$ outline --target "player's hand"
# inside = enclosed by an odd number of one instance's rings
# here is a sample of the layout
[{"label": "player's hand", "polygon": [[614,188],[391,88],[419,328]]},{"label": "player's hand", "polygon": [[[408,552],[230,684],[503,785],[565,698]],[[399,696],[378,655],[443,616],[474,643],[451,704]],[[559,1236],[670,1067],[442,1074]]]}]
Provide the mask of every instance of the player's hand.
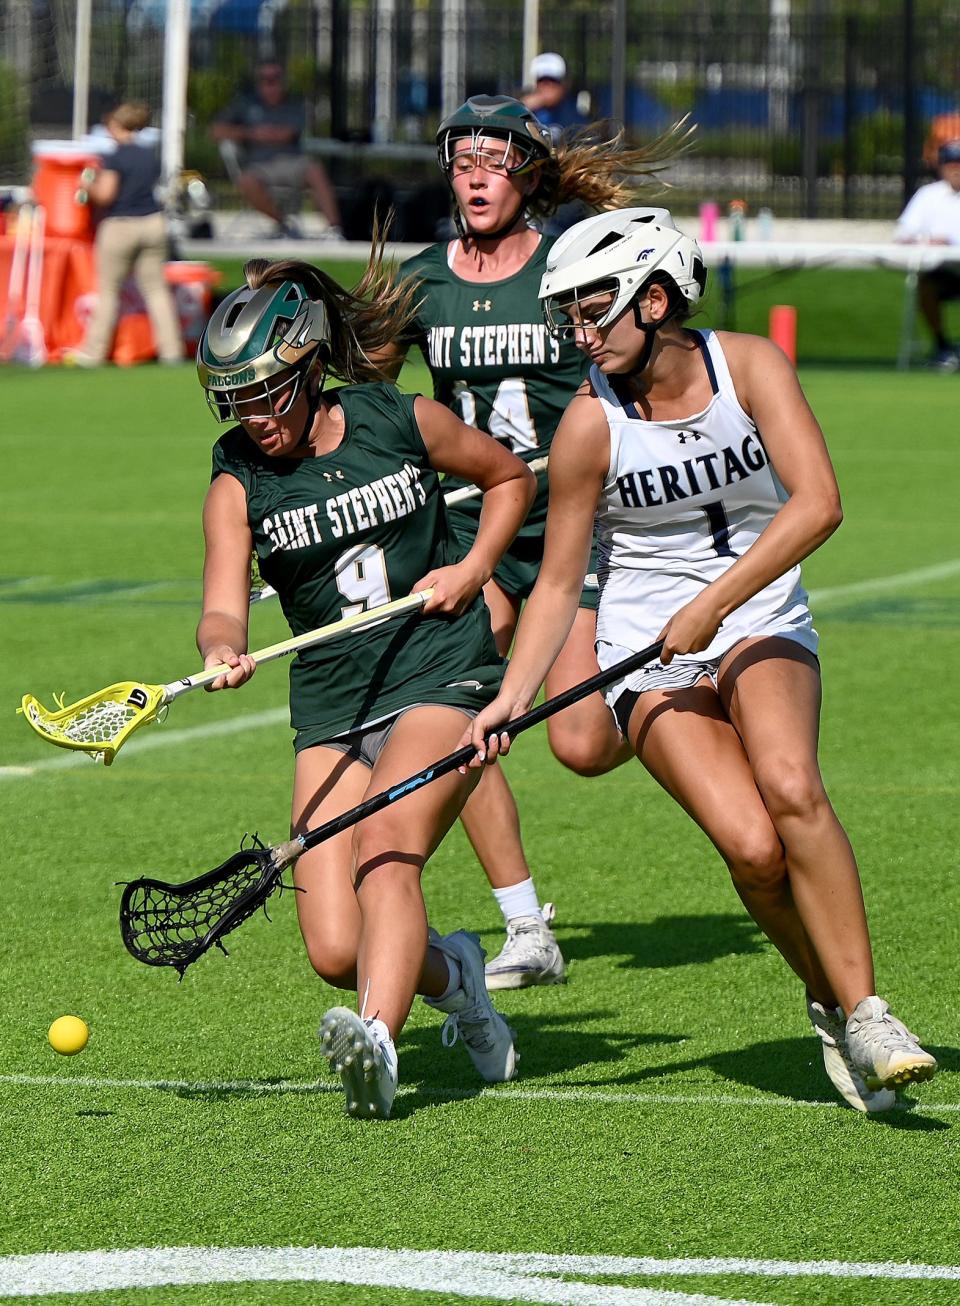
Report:
[{"label": "player's hand", "polygon": [[433,588],[433,594],[424,606],[424,613],[446,613],[458,616],[474,601],[482,586],[482,577],[464,562],[454,565],[435,569],[420,579],[413,587],[413,592]]},{"label": "player's hand", "polygon": [[707,648],[714,638],[721,623],[722,618],[715,608],[711,597],[706,590],[679,610],[669,619],[657,638],[664,641],[664,647],[659,659],[664,665],[669,664],[675,655],[699,652]]},{"label": "player's hand", "polygon": [[509,752],[511,744],[510,737],[500,729],[523,711],[522,707],[501,695],[479,713],[472,721],[461,737],[456,748],[472,746],[476,749],[475,755],[467,765],[459,767],[460,773],[465,774],[468,767],[475,768],[494,763],[498,757]]},{"label": "player's hand", "polygon": [[238,688],[252,677],[257,665],[253,657],[246,653],[240,654],[228,646],[224,645],[210,650],[204,658],[204,670],[223,664],[229,666],[231,670],[219,676],[210,685],[203,687],[209,692],[230,688]]}]

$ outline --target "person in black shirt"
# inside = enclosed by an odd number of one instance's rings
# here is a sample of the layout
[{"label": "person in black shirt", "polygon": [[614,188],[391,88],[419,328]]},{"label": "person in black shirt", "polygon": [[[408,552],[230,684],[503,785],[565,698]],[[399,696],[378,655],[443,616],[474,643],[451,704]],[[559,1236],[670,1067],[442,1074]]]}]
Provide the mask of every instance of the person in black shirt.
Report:
[{"label": "person in black shirt", "polygon": [[324,166],[304,152],[302,140],[306,124],[306,108],[302,98],[289,94],[282,65],[273,58],[258,62],[254,76],[254,91],[236,97],[212,125],[211,134],[221,148],[227,141],[240,150],[242,169],[236,179],[236,185],[245,200],[276,223],[275,236],[296,237],[301,233],[292,219],[284,213],[278,199],[279,191],[299,192],[309,186],[316,210],[328,220],[328,237],[341,237],[341,218],[337,197]]},{"label": "person in black shirt", "polygon": [[149,124],[151,113],[149,105],[128,101],[117,106],[105,119],[105,126],[117,147],[102,160],[102,166],[87,186],[89,198],[102,212],[96,235],[97,301],[82,347],[68,355],[66,361],[89,368],[103,364],[109,358],[119,311],[119,288],[132,272],[147,307],[160,361],[169,365],[183,360],[183,342],[173,296],[163,274],[167,253],[166,219],[154,193],[161,172],[155,150],[137,143],[136,134]]}]

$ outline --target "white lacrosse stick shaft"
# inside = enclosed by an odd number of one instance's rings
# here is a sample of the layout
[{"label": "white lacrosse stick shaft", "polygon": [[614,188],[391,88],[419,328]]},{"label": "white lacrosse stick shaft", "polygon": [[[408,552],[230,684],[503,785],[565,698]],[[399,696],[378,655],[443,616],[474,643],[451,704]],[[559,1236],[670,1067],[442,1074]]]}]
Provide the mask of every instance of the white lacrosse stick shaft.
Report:
[{"label": "white lacrosse stick shaft", "polygon": [[44,264],[45,210],[42,205],[35,205],[33,209],[30,238],[29,259],[27,274],[26,309],[20,325],[20,344],[15,351],[15,358],[33,367],[43,366],[47,360],[44,328],[40,316],[40,304]]},{"label": "white lacrosse stick shaft", "polygon": [[7,359],[11,356],[16,343],[17,329],[25,310],[24,294],[28,249],[29,251],[32,226],[30,210],[24,205],[18,212],[13,253],[12,254],[8,284],[6,320],[1,356]]},{"label": "white lacrosse stick shaft", "polygon": [[[421,609],[433,594],[432,589],[416,592],[394,601],[266,647],[250,654],[257,664],[266,663],[295,653],[344,634],[368,629],[394,617]],[[233,669],[225,663],[163,686],[165,704],[191,690],[211,684],[216,678]]]}]

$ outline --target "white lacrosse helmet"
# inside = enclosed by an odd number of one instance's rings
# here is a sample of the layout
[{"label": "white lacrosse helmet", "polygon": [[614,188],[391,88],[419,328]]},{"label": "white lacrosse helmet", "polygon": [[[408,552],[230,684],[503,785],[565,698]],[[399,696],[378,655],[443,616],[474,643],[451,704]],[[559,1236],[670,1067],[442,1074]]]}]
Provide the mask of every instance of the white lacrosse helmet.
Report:
[{"label": "white lacrosse helmet", "polygon": [[705,289],[706,275],[701,249],[695,241],[678,230],[668,210],[660,208],[632,208],[600,214],[580,222],[563,233],[549,251],[539,293],[546,323],[554,335],[573,333],[575,327],[569,311],[583,299],[610,291],[613,302],[594,325],[601,327],[616,320],[654,273],[666,273],[691,309],[697,305]]}]

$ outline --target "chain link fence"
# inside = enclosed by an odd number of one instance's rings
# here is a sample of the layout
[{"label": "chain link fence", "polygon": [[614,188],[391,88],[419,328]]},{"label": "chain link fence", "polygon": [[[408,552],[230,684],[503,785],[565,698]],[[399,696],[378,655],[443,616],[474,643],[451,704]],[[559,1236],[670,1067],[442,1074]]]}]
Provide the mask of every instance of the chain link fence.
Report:
[{"label": "chain link fence", "polygon": [[[960,0],[929,3],[907,0],[642,0],[568,0],[539,6],[539,48],[560,52],[567,61],[572,91],[600,119],[621,107],[629,136],[642,141],[688,113],[697,126],[695,146],[667,173],[677,211],[691,213],[702,200],[769,208],[780,217],[894,218],[922,174],[923,135],[935,115],[960,108]],[[285,64],[291,86],[306,97],[318,149],[324,140],[419,145],[430,142],[443,111],[475,92],[518,93],[523,86],[523,0],[193,0],[186,163],[224,186],[221,161],[208,133],[211,119],[249,81],[256,57],[275,54]],[[74,0],[0,0],[0,182],[27,180],[30,137],[68,135],[71,118],[74,27]],[[90,121],[118,98],[143,97],[159,107],[162,90],[164,0],[94,0]],[[360,150],[328,161],[340,191],[380,185],[435,186],[437,178],[425,150],[391,162]]]}]

